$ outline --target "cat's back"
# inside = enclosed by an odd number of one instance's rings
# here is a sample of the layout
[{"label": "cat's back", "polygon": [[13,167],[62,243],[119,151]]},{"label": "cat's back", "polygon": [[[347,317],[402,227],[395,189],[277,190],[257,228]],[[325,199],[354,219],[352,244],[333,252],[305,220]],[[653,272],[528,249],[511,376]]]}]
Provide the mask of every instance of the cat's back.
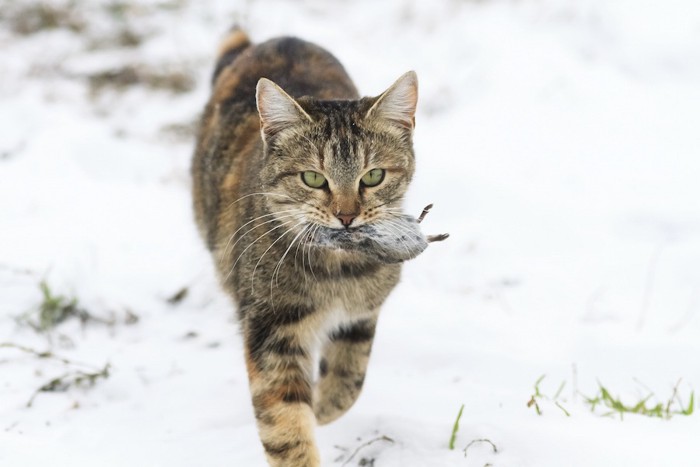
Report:
[{"label": "cat's back", "polygon": [[[255,112],[255,90],[258,80],[263,77],[272,80],[293,97],[311,96],[317,99],[358,99],[358,92],[341,63],[329,52],[317,45],[294,37],[280,37],[247,47],[228,63],[223,65],[215,79],[213,97],[223,106],[245,101],[247,110]],[[220,57],[226,62],[226,51]]]}]

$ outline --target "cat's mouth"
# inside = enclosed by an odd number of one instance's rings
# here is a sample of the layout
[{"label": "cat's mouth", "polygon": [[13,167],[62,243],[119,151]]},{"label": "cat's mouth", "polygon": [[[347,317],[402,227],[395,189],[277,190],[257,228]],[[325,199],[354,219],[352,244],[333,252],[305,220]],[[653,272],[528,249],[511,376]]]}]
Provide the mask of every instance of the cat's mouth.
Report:
[{"label": "cat's mouth", "polygon": [[359,253],[382,263],[397,263],[414,258],[427,248],[427,241],[419,229],[417,221],[409,216],[403,216],[387,221],[379,221],[347,229],[339,229],[322,226],[316,229],[308,242],[319,247]]},{"label": "cat's mouth", "polygon": [[377,236],[377,229],[373,226],[369,224],[364,224],[360,226],[349,228],[320,227],[313,237],[312,241],[318,246],[343,249],[357,249],[358,246],[363,246],[369,248],[371,243],[372,238]]}]

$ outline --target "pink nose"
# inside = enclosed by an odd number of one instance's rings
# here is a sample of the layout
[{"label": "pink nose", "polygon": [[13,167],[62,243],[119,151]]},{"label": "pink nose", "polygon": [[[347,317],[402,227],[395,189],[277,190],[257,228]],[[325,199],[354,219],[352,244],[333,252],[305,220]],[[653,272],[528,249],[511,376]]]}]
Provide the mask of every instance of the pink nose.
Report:
[{"label": "pink nose", "polygon": [[354,214],[339,214],[335,216],[341,221],[341,222],[345,227],[349,227],[352,222],[356,217],[356,215]]}]

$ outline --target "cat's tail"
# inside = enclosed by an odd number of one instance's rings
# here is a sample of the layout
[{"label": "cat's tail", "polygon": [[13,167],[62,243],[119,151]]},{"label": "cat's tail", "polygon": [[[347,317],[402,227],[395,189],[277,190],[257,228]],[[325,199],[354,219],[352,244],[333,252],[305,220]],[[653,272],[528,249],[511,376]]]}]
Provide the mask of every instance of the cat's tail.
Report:
[{"label": "cat's tail", "polygon": [[247,34],[238,25],[234,25],[223,40],[220,46],[216,64],[214,72],[212,76],[212,84],[214,85],[222,70],[232,63],[245,49],[251,46],[251,42]]}]

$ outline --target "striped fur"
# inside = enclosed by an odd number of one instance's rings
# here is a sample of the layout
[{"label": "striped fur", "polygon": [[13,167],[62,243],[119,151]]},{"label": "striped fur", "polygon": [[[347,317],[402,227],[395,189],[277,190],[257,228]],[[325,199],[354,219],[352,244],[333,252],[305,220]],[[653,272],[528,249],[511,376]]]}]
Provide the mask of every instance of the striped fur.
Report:
[{"label": "striped fur", "polygon": [[[382,264],[371,252],[346,251],[322,246],[317,241],[320,229],[344,229],[341,216],[354,216],[353,225],[391,221],[399,213],[403,197],[414,171],[414,156],[411,142],[417,87],[414,73],[406,74],[385,93],[375,98],[361,98],[341,64],[328,52],[315,45],[293,38],[278,38],[254,46],[242,31],[234,28],[223,44],[213,77],[213,90],[202,117],[192,168],[194,207],[198,227],[216,262],[222,286],[236,301],[244,339],[246,363],[255,415],[262,444],[270,466],[311,467],[321,465],[314,439],[314,426],[335,420],[353,405],[363,385],[380,307],[400,278],[400,264]],[[375,188],[360,187],[359,179],[373,167],[387,170],[384,181]],[[304,185],[300,174],[308,169],[325,174],[329,185],[323,190]],[[320,348],[320,362],[313,361]]]}]

